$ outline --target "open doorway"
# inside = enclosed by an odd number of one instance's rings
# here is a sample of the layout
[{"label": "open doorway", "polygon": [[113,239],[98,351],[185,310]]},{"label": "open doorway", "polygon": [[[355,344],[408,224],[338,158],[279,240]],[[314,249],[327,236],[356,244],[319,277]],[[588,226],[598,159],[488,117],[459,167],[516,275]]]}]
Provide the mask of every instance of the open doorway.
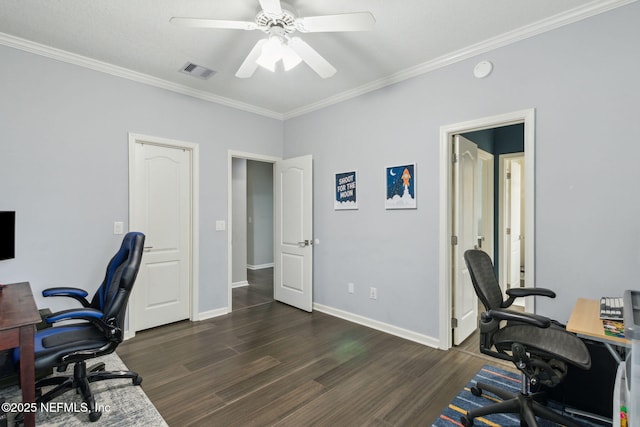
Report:
[{"label": "open doorway", "polygon": [[273,166],[274,160],[252,156],[242,153],[230,156],[231,167],[229,228],[230,246],[230,271],[229,309],[234,310],[255,306],[273,301],[274,263],[273,237],[274,233],[274,214]]},{"label": "open doorway", "polygon": [[[268,164],[272,171],[273,180],[263,179],[272,183],[272,193],[262,193],[267,197],[273,197],[272,237],[273,287],[273,299],[278,301],[309,312],[313,310],[313,208],[313,157],[309,155],[283,159],[228,150],[228,231],[227,235],[228,273],[228,290],[227,311],[231,312],[233,307],[234,259],[247,253],[236,250],[240,255],[234,256],[234,231],[236,222],[240,228],[248,224],[248,216],[234,218],[233,164],[235,159],[251,160]],[[235,246],[242,246],[245,240],[241,238],[236,241]],[[236,276],[235,283],[241,283],[244,279]],[[242,263],[235,271],[242,270]],[[234,193],[242,194],[242,189]],[[246,281],[250,283],[248,274]],[[221,225],[224,230],[224,221]]]},{"label": "open doorway", "polygon": [[[522,159],[518,165],[522,165],[519,198],[521,199],[519,228],[518,278],[522,270],[522,279],[516,284],[534,285],[533,215],[534,163],[534,110],[526,110],[518,112],[441,127],[441,199],[440,290],[440,347],[446,349],[461,342],[477,328],[477,300],[468,280],[464,279],[464,262],[461,257],[465,250],[476,247],[487,251],[494,261],[498,277],[500,277],[500,265],[510,263],[509,258],[499,258],[508,252],[505,248],[504,226],[511,223],[511,219],[505,222],[504,203],[501,173],[504,174],[504,162],[491,160],[507,154],[517,153]],[[461,182],[468,182],[471,176],[471,189],[461,190]],[[533,301],[529,300],[524,303],[527,311],[533,311]],[[491,179],[488,168],[492,168],[494,178],[490,185],[486,181]],[[467,214],[463,217],[459,211],[461,205]],[[462,139],[466,140],[461,148],[456,145]],[[461,238],[456,234],[465,232],[467,237]],[[459,246],[459,242],[464,242],[465,247]],[[456,330],[462,324],[464,330]],[[528,267],[523,271],[520,265]],[[464,316],[467,321],[460,321]],[[490,220],[494,227],[488,225]],[[467,162],[461,165],[460,160]],[[461,200],[460,193],[465,195]]]},{"label": "open doorway", "polygon": [[[520,287],[524,280],[525,255],[526,249],[524,245],[525,227],[524,215],[526,211],[525,198],[525,163],[524,140],[524,123],[515,123],[460,134],[478,146],[478,160],[477,189],[479,206],[476,218],[478,225],[478,247],[486,251],[493,261],[497,276],[504,291],[512,287]],[[486,169],[492,167],[492,172]],[[493,203],[492,207],[487,205]]]}]

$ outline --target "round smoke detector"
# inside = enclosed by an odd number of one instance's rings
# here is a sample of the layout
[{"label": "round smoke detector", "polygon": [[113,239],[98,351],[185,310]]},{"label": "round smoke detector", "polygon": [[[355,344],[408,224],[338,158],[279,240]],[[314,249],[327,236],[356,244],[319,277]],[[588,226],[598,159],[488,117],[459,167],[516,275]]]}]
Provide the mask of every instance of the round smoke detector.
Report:
[{"label": "round smoke detector", "polygon": [[493,64],[489,61],[484,60],[478,63],[474,68],[474,76],[477,78],[484,78],[488,76],[492,71],[493,67]]}]

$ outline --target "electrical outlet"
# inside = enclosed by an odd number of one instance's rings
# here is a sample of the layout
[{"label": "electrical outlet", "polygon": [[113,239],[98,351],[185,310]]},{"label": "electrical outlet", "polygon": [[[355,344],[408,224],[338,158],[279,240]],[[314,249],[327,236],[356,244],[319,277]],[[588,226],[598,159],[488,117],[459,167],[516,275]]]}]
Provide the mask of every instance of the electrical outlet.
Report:
[{"label": "electrical outlet", "polygon": [[354,292],[354,283],[348,283],[348,293],[353,294],[354,294],[355,290]]},{"label": "electrical outlet", "polygon": [[377,299],[377,288],[373,287],[371,287],[370,290],[370,299]]}]

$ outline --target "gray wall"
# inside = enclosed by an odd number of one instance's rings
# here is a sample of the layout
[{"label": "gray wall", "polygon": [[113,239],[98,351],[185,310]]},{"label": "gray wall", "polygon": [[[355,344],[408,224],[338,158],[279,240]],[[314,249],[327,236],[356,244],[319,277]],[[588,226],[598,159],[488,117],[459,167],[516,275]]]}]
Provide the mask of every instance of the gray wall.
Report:
[{"label": "gray wall", "polygon": [[232,158],[232,215],[233,219],[232,240],[232,285],[237,286],[247,284],[247,159]]},{"label": "gray wall", "polygon": [[[530,108],[536,108],[536,192],[535,196],[536,286],[554,288],[559,296],[554,300],[538,299],[537,312],[566,322],[577,296],[597,298],[603,294],[620,295],[625,288],[639,288],[637,269],[640,259],[640,203],[638,196],[640,145],[640,128],[636,125],[640,92],[638,44],[640,37],[640,3],[633,3],[604,14],[566,26],[359,97],[285,122],[284,157],[312,154],[314,159],[314,233],[321,243],[314,247],[314,302],[319,303],[431,336],[438,337],[439,241],[439,134],[440,126]],[[418,210],[388,211],[384,209],[384,167],[416,161]],[[332,173],[358,169],[359,211],[333,211]],[[482,58],[494,62],[494,73],[484,80],[473,78],[473,66]],[[378,300],[368,299],[368,286],[378,287]],[[355,283],[356,294],[347,294],[347,282]]]},{"label": "gray wall", "polygon": [[247,216],[250,221],[247,225],[247,264],[251,267],[267,267],[272,265],[274,261],[274,246],[273,235],[274,231],[273,179],[273,164],[248,160],[247,165]]},{"label": "gray wall", "polygon": [[229,149],[274,156],[282,156],[282,122],[233,109],[6,47],[0,46],[0,204],[0,210],[16,210],[16,259],[0,262],[0,282],[30,281],[40,305],[60,309],[69,303],[51,298],[45,301],[38,296],[40,290],[52,285],[74,285],[94,291],[101,282],[108,259],[118,247],[122,236],[112,235],[114,221],[124,221],[126,230],[128,217],[128,132],[187,141],[200,144],[200,218],[199,313],[227,306],[227,234],[215,231],[215,220],[227,218],[227,154]]}]

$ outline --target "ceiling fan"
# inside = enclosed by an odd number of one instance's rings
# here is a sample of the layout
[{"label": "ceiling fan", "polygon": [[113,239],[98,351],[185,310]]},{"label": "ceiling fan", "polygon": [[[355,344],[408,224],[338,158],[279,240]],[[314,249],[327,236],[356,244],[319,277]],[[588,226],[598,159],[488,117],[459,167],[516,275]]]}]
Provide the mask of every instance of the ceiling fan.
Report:
[{"label": "ceiling fan", "polygon": [[176,17],[171,17],[170,22],[177,25],[194,28],[234,29],[247,30],[260,30],[267,34],[268,38],[259,40],[254,46],[236,73],[236,78],[251,78],[259,65],[274,72],[276,65],[281,59],[285,70],[290,70],[303,61],[322,78],[328,78],[335,74],[336,69],[314,49],[299,37],[291,36],[294,32],[298,31],[302,33],[317,32],[367,31],[372,29],[376,21],[370,12],[358,12],[332,15],[303,17],[298,18],[291,6],[278,0],[258,0],[261,8],[254,21],[242,21]]}]

